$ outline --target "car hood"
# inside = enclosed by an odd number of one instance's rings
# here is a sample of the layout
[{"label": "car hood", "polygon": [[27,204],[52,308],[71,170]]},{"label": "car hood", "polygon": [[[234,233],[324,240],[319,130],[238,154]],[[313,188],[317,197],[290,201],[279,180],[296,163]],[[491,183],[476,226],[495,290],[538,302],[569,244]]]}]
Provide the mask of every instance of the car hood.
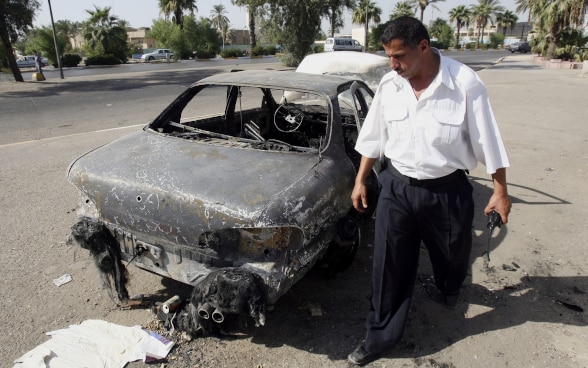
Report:
[{"label": "car hood", "polygon": [[[318,154],[273,152],[208,144],[171,137],[147,131],[141,131],[108,144],[86,154],[74,161],[68,169],[68,180],[82,191],[96,206],[102,220],[130,227],[140,227],[142,231],[161,227],[190,228],[197,233],[207,229],[235,226],[276,226],[281,222],[305,222],[300,216],[294,218],[293,209],[300,207],[308,207],[310,203],[328,205],[328,197],[311,188],[319,182],[316,166],[320,166],[324,171],[335,164],[323,158],[320,164]],[[328,178],[321,178],[321,183],[328,183]],[[333,183],[333,190],[342,183]]]}]

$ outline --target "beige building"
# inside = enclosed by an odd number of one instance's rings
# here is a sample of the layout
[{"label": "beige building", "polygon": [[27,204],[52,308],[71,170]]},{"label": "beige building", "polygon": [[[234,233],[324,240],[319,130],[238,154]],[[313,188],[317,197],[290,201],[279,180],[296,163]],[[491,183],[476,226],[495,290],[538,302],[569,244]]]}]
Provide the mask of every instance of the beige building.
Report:
[{"label": "beige building", "polygon": [[142,49],[151,49],[156,47],[156,41],[152,38],[147,35],[151,29],[147,27],[143,27],[137,28],[127,27],[128,44],[132,47],[136,47]]}]

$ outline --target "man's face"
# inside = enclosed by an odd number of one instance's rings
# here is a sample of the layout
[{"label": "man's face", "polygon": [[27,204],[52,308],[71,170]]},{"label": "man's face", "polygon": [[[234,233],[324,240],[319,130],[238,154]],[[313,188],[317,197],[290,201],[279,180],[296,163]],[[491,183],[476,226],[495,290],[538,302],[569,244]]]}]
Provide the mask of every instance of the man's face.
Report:
[{"label": "man's face", "polygon": [[390,61],[390,66],[392,70],[396,71],[398,75],[406,79],[410,79],[416,76],[419,76],[422,71],[422,57],[423,53],[428,47],[426,40],[422,40],[417,46],[416,48],[411,48],[405,45],[403,41],[399,39],[395,39],[384,45],[384,50]]}]

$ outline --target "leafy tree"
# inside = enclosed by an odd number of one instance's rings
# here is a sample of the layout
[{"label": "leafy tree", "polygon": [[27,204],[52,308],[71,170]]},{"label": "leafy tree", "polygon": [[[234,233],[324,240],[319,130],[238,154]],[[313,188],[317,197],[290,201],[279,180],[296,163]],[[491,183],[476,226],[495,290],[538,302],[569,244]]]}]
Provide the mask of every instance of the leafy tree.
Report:
[{"label": "leafy tree", "polygon": [[425,9],[430,5],[434,8],[434,9],[439,10],[437,6],[433,4],[435,3],[444,1],[446,0],[410,0],[415,7],[415,9],[419,9],[420,11],[420,21],[423,22],[423,18]]},{"label": "leafy tree", "polygon": [[335,33],[339,31],[340,28],[344,26],[343,19],[343,11],[345,8],[352,9],[355,5],[355,0],[329,0],[325,2],[326,9],[326,17],[328,18],[330,26],[329,33],[330,33],[330,37],[334,37]]},{"label": "leafy tree", "polygon": [[80,22],[72,22],[68,20],[60,20],[55,23],[55,27],[56,33],[64,35],[68,39],[73,39],[74,43],[73,47],[68,41],[64,51],[68,51],[72,49],[77,49],[78,47],[76,37],[81,34],[82,26]]},{"label": "leafy tree", "polygon": [[402,2],[397,2],[393,11],[390,15],[390,20],[391,20],[404,16],[415,17],[415,13],[410,2],[411,1],[406,1]]},{"label": "leafy tree", "polygon": [[212,22],[208,19],[202,18],[197,22],[192,15],[184,17],[184,24],[183,28],[176,24],[162,19],[156,21],[153,25],[150,35],[156,40],[159,47],[166,47],[173,50],[176,58],[185,59],[192,57],[195,54],[201,57],[214,57],[220,50],[220,39],[217,30],[212,27]]},{"label": "leafy tree", "polygon": [[213,8],[210,12],[211,19],[211,23],[212,27],[216,28],[220,33],[222,38],[222,48],[224,49],[225,40],[227,39],[227,35],[229,28],[230,21],[226,15],[228,12],[223,4],[213,5]]},{"label": "leafy tree", "polygon": [[506,30],[510,28],[510,32],[512,35],[512,31],[518,20],[517,15],[511,11],[507,10],[503,12],[496,15],[496,20],[498,28],[502,30],[502,34],[506,36]]},{"label": "leafy tree", "polygon": [[323,1],[317,0],[309,0],[302,2],[295,0],[274,0],[270,2],[268,11],[269,17],[269,22],[273,22],[279,30],[279,37],[286,47],[286,51],[282,59],[283,63],[288,66],[297,66],[308,53],[312,51],[311,47],[320,34],[321,18],[324,14],[325,7]]},{"label": "leafy tree", "polygon": [[159,0],[159,7],[161,11],[165,16],[168,21],[171,14],[171,20],[182,29],[184,25],[184,11],[189,11],[190,15],[194,16],[194,13],[198,11],[196,4],[196,0]]},{"label": "leafy tree", "polygon": [[373,22],[377,24],[381,21],[380,17],[382,12],[381,8],[377,7],[375,3],[369,0],[360,0],[357,6],[353,11],[352,16],[352,22],[355,24],[363,24],[365,33],[364,38],[365,52],[369,51],[368,50],[368,39],[369,23]]},{"label": "leafy tree", "polygon": [[586,0],[529,0],[529,4],[528,8],[530,13],[533,14],[533,18],[539,25],[539,30],[547,33],[546,40],[549,45],[546,54],[547,58],[555,58],[557,55],[556,50],[563,34],[568,29],[581,26],[586,10],[587,5]]},{"label": "leafy tree", "polygon": [[464,5],[460,5],[455,8],[451,9],[449,13],[449,19],[451,22],[455,22],[457,31],[455,41],[454,48],[460,48],[460,41],[459,43],[461,28],[464,26],[469,27],[470,20],[472,15],[469,9]]},{"label": "leafy tree", "polygon": [[489,48],[493,48],[494,49],[498,48],[505,43],[504,42],[505,37],[503,33],[498,32],[494,32],[489,35],[490,40],[489,44]]},{"label": "leafy tree", "polygon": [[259,7],[260,8],[267,2],[259,0],[231,0],[231,4],[247,8],[248,15],[248,24],[250,40],[250,47],[251,51],[257,44],[256,31],[256,23],[255,19],[257,15]]},{"label": "leafy tree", "polygon": [[91,17],[84,23],[82,34],[87,43],[86,45],[91,55],[111,55],[126,63],[129,48],[128,46],[126,29],[120,25],[120,21],[118,17],[110,14],[111,7],[100,8],[96,6],[94,10],[85,10]]},{"label": "leafy tree", "polygon": [[449,47],[453,40],[453,31],[447,22],[443,19],[437,17],[432,23],[428,30],[431,37],[438,40],[432,45],[441,49],[445,49]]},{"label": "leafy tree", "polygon": [[19,36],[21,36],[32,27],[32,23],[36,12],[40,6],[39,0],[0,0],[0,37],[3,50],[14,77],[17,82],[24,82],[22,75],[18,67],[13,50],[12,44],[17,41]]},{"label": "leafy tree", "polygon": [[[49,27],[36,28],[34,34],[29,40],[27,47],[27,54],[32,54],[33,50],[36,50],[46,57],[47,57],[49,61],[54,67],[58,67],[57,56],[55,50],[55,44],[53,36],[53,29]],[[56,32],[57,40],[57,46],[59,50],[59,54],[63,55],[68,43],[68,36],[62,32]]]},{"label": "leafy tree", "polygon": [[478,0],[478,5],[472,5],[471,8],[472,16],[476,23],[478,31],[478,34],[476,42],[476,48],[479,48],[481,38],[485,29],[487,24],[489,21],[493,23],[496,18],[496,15],[505,9],[499,4],[499,0]]}]

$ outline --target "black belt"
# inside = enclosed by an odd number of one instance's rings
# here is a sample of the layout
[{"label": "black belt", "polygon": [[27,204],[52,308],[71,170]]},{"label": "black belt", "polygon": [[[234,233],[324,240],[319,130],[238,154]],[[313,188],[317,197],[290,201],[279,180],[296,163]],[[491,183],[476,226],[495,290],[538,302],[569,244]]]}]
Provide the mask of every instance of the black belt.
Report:
[{"label": "black belt", "polygon": [[457,170],[452,173],[442,177],[433,179],[427,179],[421,180],[406,176],[402,174],[388,161],[388,170],[396,177],[402,181],[412,186],[423,187],[431,187],[457,181],[465,175],[465,170]]}]

